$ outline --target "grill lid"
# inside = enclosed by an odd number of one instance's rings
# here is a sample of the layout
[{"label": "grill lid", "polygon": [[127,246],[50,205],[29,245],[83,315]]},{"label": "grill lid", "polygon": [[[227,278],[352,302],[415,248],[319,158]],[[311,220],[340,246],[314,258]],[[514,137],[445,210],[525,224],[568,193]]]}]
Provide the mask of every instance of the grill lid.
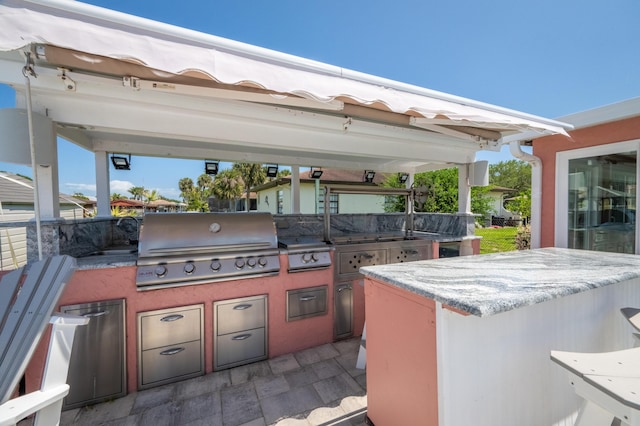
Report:
[{"label": "grill lid", "polygon": [[260,212],[258,213],[149,213],[145,215],[139,238],[139,259],[158,257],[181,256],[185,255],[274,250],[278,249],[277,235],[274,220],[270,213]]}]

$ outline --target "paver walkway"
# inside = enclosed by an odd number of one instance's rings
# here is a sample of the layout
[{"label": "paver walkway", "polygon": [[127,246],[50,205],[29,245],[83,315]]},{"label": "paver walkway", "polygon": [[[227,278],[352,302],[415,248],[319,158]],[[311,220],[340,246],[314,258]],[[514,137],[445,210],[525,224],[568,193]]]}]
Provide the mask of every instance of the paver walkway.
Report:
[{"label": "paver walkway", "polygon": [[130,394],[125,397],[88,407],[62,412],[61,425],[133,425],[152,426],[175,425],[254,426],[298,426],[321,425],[360,426],[365,424],[366,406],[366,371],[355,368],[360,338],[355,338],[316,347],[264,361],[214,373],[184,381]]}]

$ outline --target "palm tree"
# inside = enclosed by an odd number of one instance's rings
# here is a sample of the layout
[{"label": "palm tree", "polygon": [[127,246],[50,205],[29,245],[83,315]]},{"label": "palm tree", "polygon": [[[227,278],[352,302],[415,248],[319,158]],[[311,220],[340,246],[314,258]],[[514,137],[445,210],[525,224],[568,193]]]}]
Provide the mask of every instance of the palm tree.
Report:
[{"label": "palm tree", "polygon": [[114,201],[122,199],[126,197],[118,193],[112,193],[110,197],[111,201]]},{"label": "palm tree", "polygon": [[232,201],[233,201],[241,196],[244,189],[243,181],[238,172],[232,169],[233,170],[224,170],[218,174],[213,182],[212,188],[212,192],[215,197],[221,200],[229,200],[229,207],[232,211]]},{"label": "palm tree", "polygon": [[252,187],[264,183],[266,177],[266,173],[262,165],[254,163],[234,163],[231,169],[237,171],[243,180],[246,192],[246,197],[245,210],[250,211],[250,192]]},{"label": "palm tree", "polygon": [[132,187],[127,191],[133,196],[132,199],[142,201],[144,196],[145,190],[145,188],[140,186],[135,186],[137,187]]}]

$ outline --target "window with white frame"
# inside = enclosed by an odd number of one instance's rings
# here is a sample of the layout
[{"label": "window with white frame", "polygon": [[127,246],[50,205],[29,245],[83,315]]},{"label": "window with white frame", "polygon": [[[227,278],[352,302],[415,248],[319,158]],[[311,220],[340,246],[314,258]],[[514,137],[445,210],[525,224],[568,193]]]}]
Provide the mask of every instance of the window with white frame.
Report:
[{"label": "window with white frame", "polygon": [[[329,206],[330,208],[329,213],[334,214],[339,214],[339,194],[331,193],[329,196]],[[323,194],[318,197],[318,214],[324,214],[324,196]]]},{"label": "window with white frame", "polygon": [[637,225],[635,218],[636,210],[638,165],[637,156],[640,141],[630,141],[557,153],[556,186],[556,246],[580,249],[624,253],[636,253]]}]

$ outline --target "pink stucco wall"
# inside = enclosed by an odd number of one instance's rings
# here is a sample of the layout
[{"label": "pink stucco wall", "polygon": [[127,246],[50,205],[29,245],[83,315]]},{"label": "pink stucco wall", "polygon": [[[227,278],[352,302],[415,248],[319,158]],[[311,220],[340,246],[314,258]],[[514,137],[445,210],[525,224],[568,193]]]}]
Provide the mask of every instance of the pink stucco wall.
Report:
[{"label": "pink stucco wall", "polygon": [[561,135],[546,136],[533,141],[533,154],[540,158],[542,162],[541,229],[541,247],[554,247],[555,207],[555,197],[556,183],[555,179],[556,167],[556,154],[559,152],[631,140],[640,139],[640,117],[628,119],[580,129],[570,132],[571,139]]},{"label": "pink stucco wall", "polygon": [[365,279],[365,292],[367,315],[367,416],[376,425],[413,426],[438,426],[438,397],[435,302],[376,280]]},{"label": "pink stucco wall", "polygon": [[[137,390],[137,313],[153,310],[204,303],[204,329],[205,367],[207,374],[213,370],[213,302],[241,297],[268,294],[268,354],[270,358],[333,341],[333,313],[334,309],[333,286],[333,269],[322,270],[291,274],[287,273],[287,255],[280,256],[281,272],[279,276],[255,278],[146,291],[137,291],[135,284],[136,267],[126,267],[76,271],[60,299],[59,306],[81,303],[124,298],[126,302],[127,388],[129,392]],[[286,290],[317,286],[329,284],[328,299],[328,314],[286,323]],[[27,392],[39,389],[48,343],[48,334],[40,343],[27,370]],[[354,285],[354,317],[357,335],[361,334],[364,321],[364,293],[361,285]]]}]

